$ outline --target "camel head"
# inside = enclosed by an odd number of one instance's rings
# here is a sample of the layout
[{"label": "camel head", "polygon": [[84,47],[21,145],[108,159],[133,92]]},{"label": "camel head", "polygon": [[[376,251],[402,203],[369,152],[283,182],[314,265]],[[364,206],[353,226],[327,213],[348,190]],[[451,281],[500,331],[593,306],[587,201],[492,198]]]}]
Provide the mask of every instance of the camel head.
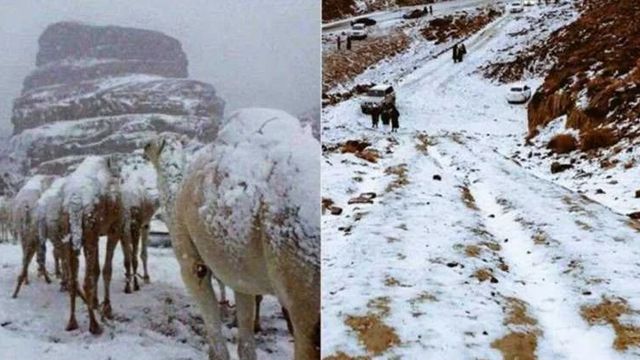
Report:
[{"label": "camel head", "polygon": [[151,162],[156,168],[161,168],[163,163],[174,163],[182,160],[182,152],[184,145],[188,140],[186,137],[170,133],[163,133],[150,140],[144,147],[143,156],[144,159]]}]

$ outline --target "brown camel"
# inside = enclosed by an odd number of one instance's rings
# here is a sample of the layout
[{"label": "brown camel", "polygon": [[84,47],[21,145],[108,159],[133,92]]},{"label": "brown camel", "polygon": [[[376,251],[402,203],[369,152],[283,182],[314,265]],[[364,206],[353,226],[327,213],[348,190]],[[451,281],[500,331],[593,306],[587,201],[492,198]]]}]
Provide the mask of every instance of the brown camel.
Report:
[{"label": "brown camel", "polygon": [[67,282],[67,263],[64,254],[64,245],[63,240],[69,233],[68,216],[63,210],[63,188],[66,178],[57,178],[47,190],[43,192],[36,205],[36,221],[38,229],[39,239],[42,243],[48,240],[52,243],[55,265],[55,275],[62,279],[61,284],[61,290],[65,290]]},{"label": "brown camel", "polygon": [[288,311],[292,322],[295,341],[295,360],[319,359],[320,296],[319,165],[319,145],[308,128],[303,128],[298,120],[281,111],[262,109],[241,110],[230,117],[214,143],[200,150],[185,173],[185,155],[179,141],[166,136],[156,139],[145,146],[145,154],[156,168],[160,193],[176,256],[180,264],[183,281],[199,305],[204,318],[210,344],[210,358],[227,360],[229,356],[221,329],[220,311],[210,281],[213,274],[235,291],[239,331],[238,352],[240,359],[255,359],[255,341],[253,337],[253,324],[255,316],[255,296],[263,294],[274,294]]},{"label": "brown camel", "polygon": [[[129,226],[124,226],[129,228],[132,248],[132,255],[131,260],[132,269],[128,269],[127,273],[131,273],[133,280],[133,290],[138,292],[139,286],[137,277],[138,261],[138,254],[143,266],[143,274],[142,279],[147,284],[151,281],[148,272],[148,267],[147,263],[148,259],[147,251],[148,245],[149,228],[150,222],[158,206],[157,202],[148,197],[142,197],[136,204],[125,209],[128,213],[128,218],[130,222]],[[125,293],[131,292],[128,278],[125,287]]]},{"label": "brown camel", "polygon": [[[63,188],[64,198],[63,207],[69,219],[70,240],[65,244],[68,267],[68,284],[70,300],[70,316],[66,329],[70,331],[78,328],[75,313],[75,300],[77,294],[78,258],[81,248],[84,253],[86,266],[84,284],[84,290],[90,322],[89,331],[94,334],[100,334],[102,330],[95,317],[94,308],[98,308],[97,291],[97,284],[100,272],[98,245],[100,235],[107,235],[107,252],[103,269],[104,297],[102,312],[104,317],[111,318],[110,288],[113,252],[122,234],[123,205],[119,189],[118,172],[112,160],[97,156],[88,156],[69,177]],[[123,239],[123,247],[125,255],[125,268],[129,268],[130,256],[130,241],[125,233]]]},{"label": "brown camel", "polygon": [[13,294],[13,298],[17,297],[23,283],[28,285],[28,268],[34,255],[38,252],[38,273],[43,276],[47,283],[51,282],[47,273],[45,263],[45,250],[41,245],[38,235],[35,210],[38,201],[41,195],[51,184],[54,178],[51,176],[35,175],[26,182],[14,199],[12,203],[12,210],[11,215],[13,223],[13,228],[14,235],[20,239],[23,253],[23,257],[21,273],[18,277],[16,287]]}]

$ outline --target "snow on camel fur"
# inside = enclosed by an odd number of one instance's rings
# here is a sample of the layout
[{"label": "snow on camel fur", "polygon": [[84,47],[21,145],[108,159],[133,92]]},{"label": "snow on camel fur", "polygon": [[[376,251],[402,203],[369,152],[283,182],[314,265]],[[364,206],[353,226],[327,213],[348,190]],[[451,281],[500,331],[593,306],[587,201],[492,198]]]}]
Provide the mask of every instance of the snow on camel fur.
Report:
[{"label": "snow on camel fur", "polygon": [[266,109],[240,110],[230,117],[214,143],[199,150],[184,177],[185,159],[180,142],[166,136],[157,138],[145,147],[145,153],[157,170],[162,202],[168,219],[173,248],[180,263],[183,280],[200,307],[209,336],[211,359],[228,359],[229,355],[221,328],[220,314],[210,281],[212,273],[235,291],[239,330],[238,353],[241,359],[256,359],[253,332],[255,295],[274,294],[288,311],[292,322],[295,341],[295,359],[319,359],[320,294],[319,161],[320,147],[308,128],[303,128],[298,120],[284,112]]},{"label": "snow on camel fur", "polygon": [[38,232],[37,225],[35,220],[36,216],[35,211],[37,202],[44,191],[49,187],[53,180],[53,176],[35,175],[28,180],[15,197],[12,203],[11,215],[14,227],[13,232],[19,239],[22,247],[23,257],[21,273],[18,277],[16,287],[12,296],[16,298],[23,283],[28,285],[28,268],[35,253],[38,252],[38,272],[43,275],[47,283],[50,283],[45,264],[45,249],[41,247],[41,243],[38,239]]},{"label": "snow on camel fur", "polygon": [[[98,307],[97,292],[97,284],[100,273],[98,254],[99,236],[104,235],[108,237],[107,250],[103,271],[104,291],[103,316],[111,318],[110,293],[109,289],[112,271],[113,250],[120,239],[122,226],[123,210],[116,167],[111,160],[96,156],[88,156],[68,178],[63,187],[64,198],[63,207],[69,218],[69,228],[70,234],[69,241],[65,243],[68,268],[68,285],[70,300],[70,316],[66,329],[71,330],[77,329],[78,325],[75,316],[75,301],[78,287],[77,283],[79,254],[81,249],[84,253],[86,266],[85,270],[84,289],[90,322],[90,332],[97,335],[103,331],[95,318],[94,309]],[[126,264],[130,259],[130,243],[126,236],[122,239]]]}]

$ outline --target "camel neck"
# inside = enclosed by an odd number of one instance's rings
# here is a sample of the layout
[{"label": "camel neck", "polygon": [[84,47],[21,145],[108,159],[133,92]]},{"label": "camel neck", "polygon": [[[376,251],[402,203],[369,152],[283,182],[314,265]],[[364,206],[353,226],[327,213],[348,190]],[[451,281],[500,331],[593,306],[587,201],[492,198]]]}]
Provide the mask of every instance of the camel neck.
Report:
[{"label": "camel neck", "polygon": [[161,196],[162,205],[164,209],[164,212],[169,228],[173,228],[175,202],[178,190],[184,176],[185,166],[185,162],[183,154],[179,156],[171,156],[161,160],[159,168],[159,179],[158,179]]}]

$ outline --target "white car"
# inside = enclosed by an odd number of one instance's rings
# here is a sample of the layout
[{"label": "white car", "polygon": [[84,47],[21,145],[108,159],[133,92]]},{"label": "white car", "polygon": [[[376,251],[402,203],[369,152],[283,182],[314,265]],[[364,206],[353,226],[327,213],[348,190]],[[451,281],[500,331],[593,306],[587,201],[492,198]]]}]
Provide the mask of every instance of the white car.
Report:
[{"label": "white car", "polygon": [[357,39],[355,40],[364,39],[368,36],[367,35],[366,25],[362,23],[354,23],[352,27],[348,34],[351,39]]},{"label": "white car", "polygon": [[532,0],[524,0],[523,3],[524,6],[534,6],[534,1]]},{"label": "white car", "polygon": [[366,95],[362,98],[361,103],[361,109],[364,114],[369,114],[372,109],[380,109],[387,105],[395,105],[396,96],[394,90],[392,86],[387,84],[381,84],[373,87],[368,90]]},{"label": "white car", "polygon": [[520,13],[524,11],[524,9],[521,3],[519,2],[514,2],[510,4],[509,9],[510,13]]},{"label": "white car", "polygon": [[513,104],[521,104],[527,102],[531,96],[531,89],[528,85],[524,84],[516,84],[510,88],[506,96],[508,103]]}]

